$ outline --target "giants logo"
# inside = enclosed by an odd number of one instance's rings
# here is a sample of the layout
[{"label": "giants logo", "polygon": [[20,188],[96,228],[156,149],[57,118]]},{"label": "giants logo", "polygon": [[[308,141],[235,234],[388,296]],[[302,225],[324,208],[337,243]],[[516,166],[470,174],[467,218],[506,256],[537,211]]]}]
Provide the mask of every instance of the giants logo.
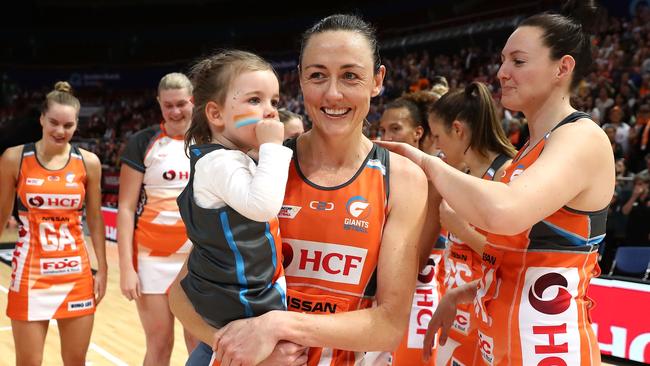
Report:
[{"label": "giants logo", "polygon": [[349,284],[359,284],[367,253],[367,249],[353,247],[342,245],[291,239],[283,239],[283,251],[285,270],[287,276],[321,279],[333,282]]},{"label": "giants logo", "polygon": [[368,201],[364,197],[360,196],[354,196],[347,201],[346,205],[346,209],[347,213],[357,219],[362,220],[368,217],[370,213],[370,209]]},{"label": "giants logo", "polygon": [[79,255],[74,257],[52,258],[40,259],[40,266],[42,275],[63,275],[77,273],[81,273],[82,269],[81,259]]},{"label": "giants logo", "polygon": [[162,178],[169,181],[173,180],[178,177],[179,180],[188,180],[189,178],[189,172],[185,171],[181,171],[177,172],[173,170],[169,170],[164,172],[163,171]]},{"label": "giants logo", "polygon": [[[494,353],[493,355],[494,346],[493,339],[490,337],[483,334],[479,329],[478,334],[478,345],[483,359],[486,363],[490,365],[494,365]],[[524,363],[525,366],[530,364]]]},{"label": "giants logo", "polygon": [[50,209],[80,209],[82,204],[81,197],[79,194],[37,194],[27,193],[26,196],[27,203],[29,208]]},{"label": "giants logo", "polygon": [[352,230],[364,233],[367,233],[369,226],[369,222],[364,220],[369,216],[371,209],[370,205],[364,197],[360,196],[354,196],[347,201],[346,208],[347,213],[355,219],[345,218],[343,228],[346,230]]},{"label": "giants logo", "polygon": [[526,270],[524,286],[520,300],[519,323],[522,351],[522,359],[524,364],[539,365],[575,365],[580,364],[580,333],[578,327],[578,312],[576,303],[574,299],[578,294],[578,288],[580,279],[577,268],[537,267],[531,267]]}]

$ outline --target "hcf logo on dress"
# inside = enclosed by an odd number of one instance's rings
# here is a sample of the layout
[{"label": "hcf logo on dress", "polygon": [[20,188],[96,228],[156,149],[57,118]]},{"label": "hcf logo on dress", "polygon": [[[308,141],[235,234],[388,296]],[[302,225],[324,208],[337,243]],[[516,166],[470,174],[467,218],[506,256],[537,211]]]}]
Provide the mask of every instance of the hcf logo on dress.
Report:
[{"label": "hcf logo on dress", "polygon": [[554,365],[580,365],[580,334],[576,326],[579,322],[577,305],[575,299],[580,279],[577,268],[545,267],[531,267],[526,270],[524,287],[521,295],[519,317],[523,364],[528,365],[546,364],[550,362]]},{"label": "hcf logo on dress", "polygon": [[286,275],[290,276],[319,279],[333,282],[349,284],[359,284],[361,277],[367,253],[367,249],[335,244],[283,238],[283,251],[285,271]]}]

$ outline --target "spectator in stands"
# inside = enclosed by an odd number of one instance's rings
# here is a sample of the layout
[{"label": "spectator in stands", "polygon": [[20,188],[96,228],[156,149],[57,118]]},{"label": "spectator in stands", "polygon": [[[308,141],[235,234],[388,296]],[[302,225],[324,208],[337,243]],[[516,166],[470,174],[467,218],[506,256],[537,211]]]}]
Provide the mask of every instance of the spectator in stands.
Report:
[{"label": "spectator in stands", "polygon": [[606,116],[606,112],[610,107],[614,105],[614,100],[610,96],[607,88],[603,86],[599,88],[598,94],[594,101],[595,105],[599,112],[599,116]]},{"label": "spectator in stands", "polygon": [[643,157],[649,152],[648,145],[650,141],[650,103],[645,103],[640,106],[635,117],[635,121],[630,132],[630,144],[631,146],[629,167],[635,172],[646,168],[646,164],[643,160]]},{"label": "spectator in stands", "polygon": [[279,119],[284,125],[284,139],[295,138],[304,133],[304,128],[303,117],[296,113],[290,111],[284,108],[278,109],[279,115]]},{"label": "spectator in stands", "polygon": [[615,159],[624,158],[625,155],[622,147],[616,140],[616,136],[617,126],[611,123],[605,123],[602,127],[609,139],[613,150]]},{"label": "spectator in stands", "polygon": [[618,106],[613,106],[609,111],[608,115],[609,117],[606,124],[602,125],[605,130],[605,126],[614,127],[615,130],[614,135],[614,140],[616,144],[620,145],[623,151],[623,154],[627,154],[630,148],[630,125],[629,125],[623,121],[623,109]]},{"label": "spectator in stands", "polygon": [[634,181],[634,188],[629,198],[622,208],[622,213],[627,216],[627,225],[624,245],[641,246],[646,246],[650,245],[650,188],[650,174],[646,171],[636,174]]}]

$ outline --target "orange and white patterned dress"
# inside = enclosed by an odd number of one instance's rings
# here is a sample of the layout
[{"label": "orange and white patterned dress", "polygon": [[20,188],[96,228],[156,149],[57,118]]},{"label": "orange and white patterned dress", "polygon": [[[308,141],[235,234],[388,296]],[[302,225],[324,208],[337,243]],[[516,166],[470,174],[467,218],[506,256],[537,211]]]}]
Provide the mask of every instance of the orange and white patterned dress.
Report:
[{"label": "orange and white patterned dress", "polygon": [[60,170],[50,170],[42,166],[37,158],[35,144],[31,143],[24,145],[16,189],[17,195],[16,208],[19,224],[19,238],[13,254],[11,280],[8,297],[7,316],[14,320],[35,321],[76,317],[95,313],[95,305],[92,274],[82,227],[82,212],[85,200],[86,170],[80,151],[75,147],[71,148],[67,164]]},{"label": "orange and white patterned dress", "polygon": [[180,270],[191,248],[176,200],[189,181],[190,169],[189,157],[185,154],[183,137],[169,137],[162,123],[138,132],[131,137],[121,158],[121,162],[144,174],[140,201],[137,208],[133,247],[133,256],[134,266],[139,276],[142,292],[146,294],[162,294],[166,292]]}]

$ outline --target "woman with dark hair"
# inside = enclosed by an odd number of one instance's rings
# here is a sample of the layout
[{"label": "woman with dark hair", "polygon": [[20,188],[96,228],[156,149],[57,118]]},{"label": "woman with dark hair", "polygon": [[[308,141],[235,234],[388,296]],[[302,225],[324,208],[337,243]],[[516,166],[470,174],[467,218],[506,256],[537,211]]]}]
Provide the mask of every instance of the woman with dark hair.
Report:
[{"label": "woman with dark hair", "polygon": [[[466,88],[446,94],[434,104],[429,115],[429,123],[436,145],[443,153],[449,165],[474,177],[489,180],[498,180],[509,164],[516,151],[506,136],[496,112],[496,108],[488,87],[481,82],[473,82]],[[473,226],[462,219],[443,201],[440,207],[440,215],[442,224],[448,232],[447,250],[445,254],[445,263],[444,292],[449,291],[481,278],[481,257],[485,243],[485,232]],[[457,304],[457,315],[449,335],[452,341],[439,346],[436,365],[445,365],[457,363],[468,365],[476,363],[477,325],[478,320],[475,316],[471,304]]]},{"label": "woman with dark hair", "polygon": [[[177,282],[170,289],[172,309],[182,322],[202,340],[215,348],[216,359],[224,365],[255,365],[265,360],[270,364],[304,364],[301,345],[309,347],[307,365],[345,365],[374,362],[377,355],[366,351],[392,351],[400,342],[407,325],[418,266],[418,252],[429,252],[417,246],[425,215],[427,188],[424,173],[408,160],[379,147],[362,134],[363,125],[370,108],[370,99],[379,95],[386,70],[380,59],[374,31],[363,19],[349,15],[333,15],[318,22],[303,35],[300,59],[300,82],[306,110],[313,124],[311,130],[285,144],[293,150],[283,205],[278,215],[282,237],[288,311],[274,310],[259,316],[231,322],[216,333],[195,312]],[[211,354],[210,346],[201,345],[193,353]]]},{"label": "woman with dark hair", "polygon": [[[419,364],[426,365],[434,365],[433,359],[426,362],[422,361],[423,333],[425,321],[417,320],[423,317],[427,320],[434,311],[442,294],[442,283],[444,279],[444,271],[442,260],[442,256],[448,234],[440,228],[438,208],[440,198],[431,184],[429,184],[427,221],[432,224],[424,225],[420,239],[422,243],[420,249],[429,251],[420,253],[420,263],[411,312],[411,317],[406,334],[398,347],[392,354],[392,366],[399,366],[405,365],[412,366]],[[388,141],[403,142],[430,153],[438,153],[427,120],[428,112],[440,97],[430,91],[419,91],[406,94],[388,103],[380,119],[379,129],[381,140]]]},{"label": "woman with dark hair", "polygon": [[588,24],[582,23],[592,19],[595,8],[592,1],[578,2],[570,1],[564,9],[567,15],[544,13],[525,19],[511,35],[502,51],[502,64],[498,74],[502,89],[502,103],[507,109],[522,111],[529,123],[530,137],[498,182],[481,179],[457,171],[439,159],[404,144],[381,143],[405,155],[422,167],[450,207],[471,224],[487,232],[486,241],[481,258],[482,278],[448,292],[442,300],[429,326],[426,344],[431,345],[434,335],[442,327],[440,342],[446,342],[455,317],[457,304],[473,302],[478,319],[479,360],[486,365],[600,365],[600,355],[597,341],[590,323],[589,310],[594,304],[585,294],[591,278],[598,275],[598,245],[604,238],[607,209],[614,191],[615,179],[613,152],[607,136],[587,115],[572,108],[569,99],[572,90],[590,68],[591,46]]}]

